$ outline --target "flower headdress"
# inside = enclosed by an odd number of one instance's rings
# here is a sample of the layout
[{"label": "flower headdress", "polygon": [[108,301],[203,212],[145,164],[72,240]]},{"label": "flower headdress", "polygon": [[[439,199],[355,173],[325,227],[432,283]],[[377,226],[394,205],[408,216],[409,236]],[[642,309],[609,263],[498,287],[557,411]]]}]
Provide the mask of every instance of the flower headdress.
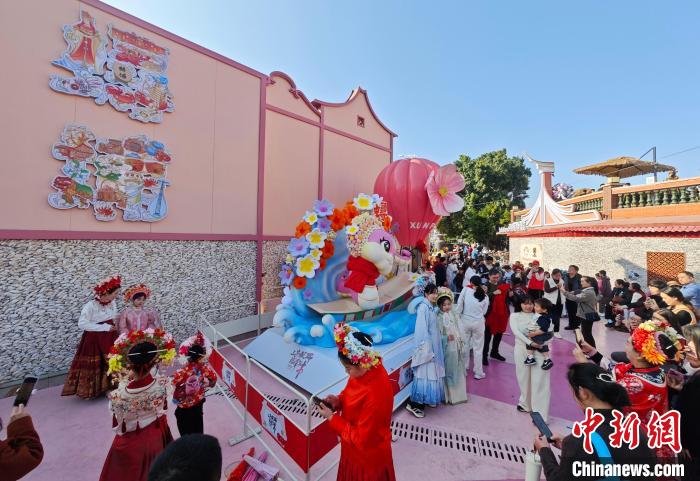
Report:
[{"label": "flower headdress", "polygon": [[360,331],[346,323],[340,322],[334,328],[334,338],[339,351],[354,364],[367,369],[371,369],[379,364],[381,360],[380,354],[369,346],[363,345],[352,333]]},{"label": "flower headdress", "polygon": [[148,298],[151,294],[151,290],[144,284],[135,284],[128,287],[124,293],[124,298],[125,302],[129,302],[136,294],[144,294]]},{"label": "flower headdress", "polygon": [[418,278],[415,282],[414,287],[412,292],[414,296],[419,297],[424,295],[424,291],[426,286],[431,283],[434,284],[435,282],[435,278],[434,273],[430,272],[424,272]]},{"label": "flower headdress", "polygon": [[129,352],[135,345],[146,342],[154,344],[156,348],[158,363],[168,365],[172,362],[176,355],[175,348],[176,344],[171,334],[167,333],[161,329],[150,329],[140,330],[122,334],[115,342],[110,351],[108,364],[109,366],[108,374],[116,373],[123,375],[127,369]]},{"label": "flower headdress", "polygon": [[[648,362],[653,365],[661,365],[671,360],[679,361],[682,359],[683,349],[682,338],[667,322],[653,319],[642,323],[632,332],[632,341],[634,349]],[[671,345],[666,345],[662,344],[661,339],[662,334],[670,341]],[[675,348],[675,353],[667,351],[672,351],[671,347]]]},{"label": "flower headdress", "polygon": [[438,288],[438,292],[437,303],[439,304],[441,298],[445,298],[445,297],[449,298],[451,302],[454,302],[454,295],[450,288],[444,287],[440,287]]},{"label": "flower headdress", "polygon": [[97,296],[101,296],[109,293],[121,287],[122,278],[118,274],[109,278],[102,280],[92,289]]},{"label": "flower headdress", "polygon": [[189,359],[189,351],[192,346],[197,345],[201,346],[204,350],[204,354],[200,359],[200,361],[204,361],[208,359],[212,352],[213,346],[209,339],[200,332],[197,333],[197,334],[186,339],[180,346],[178,350],[180,363],[184,365],[188,363]]}]

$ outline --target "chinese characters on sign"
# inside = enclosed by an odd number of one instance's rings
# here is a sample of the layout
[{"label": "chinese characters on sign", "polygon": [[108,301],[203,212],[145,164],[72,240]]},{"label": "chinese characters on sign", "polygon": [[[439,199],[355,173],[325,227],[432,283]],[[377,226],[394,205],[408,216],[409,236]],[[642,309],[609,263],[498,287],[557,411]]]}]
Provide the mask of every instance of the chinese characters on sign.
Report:
[{"label": "chinese characters on sign", "polygon": [[49,86],[57,92],[91,98],[99,105],[109,102],[117,111],[129,113],[130,118],[144,122],[162,122],[164,112],[172,112],[174,107],[166,73],[169,53],[168,49],[157,45],[146,38],[118,29],[110,24],[105,35],[97,29],[95,19],[86,11],[81,11],[79,22],[63,26],[63,34],[67,47],[59,59],[52,61],[53,65],[72,71],[74,77],[51,76]]},{"label": "chinese characters on sign", "polygon": [[53,145],[52,154],[54,158],[65,162],[60,174],[52,179],[51,186],[56,190],[48,196],[48,203],[56,209],[70,209],[74,207],[86,209],[92,206],[96,220],[111,221],[117,217],[117,211],[121,210],[125,221],[156,222],[166,217],[168,209],[164,194],[168,182],[166,178],[171,156],[163,144],[143,136],[128,137],[123,139],[97,138],[88,127],[68,124],[64,129],[59,142]]},{"label": "chinese characters on sign", "polygon": [[222,367],[222,376],[223,380],[226,385],[232,392],[235,391],[235,378],[233,368],[224,360]]},{"label": "chinese characters on sign", "polygon": [[278,439],[287,440],[285,425],[285,418],[280,414],[276,413],[266,401],[263,401],[261,413],[262,426],[274,437]]},{"label": "chinese characters on sign", "polygon": [[[657,450],[665,446],[669,447],[676,454],[681,451],[680,436],[680,415],[678,411],[672,410],[662,415],[652,410],[651,418],[644,428],[648,436],[648,448]],[[613,430],[609,437],[610,447],[620,448],[623,442],[629,444],[630,449],[635,449],[639,444],[639,430],[641,426],[641,421],[637,413],[632,412],[627,417],[619,411],[613,410],[614,419],[611,423]],[[594,451],[591,436],[604,421],[603,415],[595,412],[590,408],[586,408],[585,419],[574,424],[572,430],[573,436],[584,439],[583,445],[586,452],[592,455]]]},{"label": "chinese characters on sign", "polygon": [[290,354],[290,358],[288,364],[288,369],[293,370],[296,372],[295,378],[297,378],[303,373],[304,369],[309,362],[313,359],[314,353],[306,351],[302,349],[296,349]]}]

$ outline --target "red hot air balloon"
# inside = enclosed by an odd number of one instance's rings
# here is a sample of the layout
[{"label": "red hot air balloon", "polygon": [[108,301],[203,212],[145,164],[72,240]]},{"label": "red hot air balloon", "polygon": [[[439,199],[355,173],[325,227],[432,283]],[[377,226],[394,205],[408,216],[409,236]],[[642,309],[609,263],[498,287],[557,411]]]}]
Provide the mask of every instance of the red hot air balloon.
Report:
[{"label": "red hot air balloon", "polygon": [[382,197],[387,203],[389,213],[398,224],[399,230],[396,236],[403,247],[415,247],[419,241],[424,241],[441,217],[433,211],[426,187],[431,171],[435,176],[441,167],[434,162],[423,158],[405,158],[394,161],[382,170],[375,181],[374,192]]}]

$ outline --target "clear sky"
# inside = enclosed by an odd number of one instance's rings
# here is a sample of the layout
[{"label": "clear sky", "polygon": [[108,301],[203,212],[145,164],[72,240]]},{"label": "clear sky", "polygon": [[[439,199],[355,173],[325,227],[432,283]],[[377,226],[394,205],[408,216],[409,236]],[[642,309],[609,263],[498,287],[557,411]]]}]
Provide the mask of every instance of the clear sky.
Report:
[{"label": "clear sky", "polygon": [[655,144],[660,162],[676,165],[682,177],[700,175],[700,149],[663,159],[667,155],[700,145],[700,1],[625,0],[605,1],[522,0],[438,1],[382,0],[236,0],[106,0],[110,4],[267,74],[277,69],[288,73],[309,98],[342,102],[357,85],[367,89],[374,108],[384,123],[400,135],[395,143],[395,156],[416,155],[447,164],[463,153],[473,156],[504,147],[512,154],[528,153],[536,159],[557,162],[556,182],[566,182],[578,187],[597,187],[603,178],[573,175],[572,168],[622,155],[639,156]]}]

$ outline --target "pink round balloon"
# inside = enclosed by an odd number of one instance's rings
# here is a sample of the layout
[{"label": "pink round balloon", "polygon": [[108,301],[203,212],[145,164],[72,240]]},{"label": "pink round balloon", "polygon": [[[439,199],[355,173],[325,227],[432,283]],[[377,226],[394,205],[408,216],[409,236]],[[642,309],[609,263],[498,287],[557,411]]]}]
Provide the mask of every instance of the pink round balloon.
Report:
[{"label": "pink round balloon", "polygon": [[432,161],[422,158],[404,158],[391,163],[380,172],[375,182],[374,193],[382,196],[387,203],[389,213],[400,228],[396,236],[403,247],[414,247],[418,241],[425,239],[436,224],[440,217],[433,212],[425,186],[431,172],[437,172],[439,165]]}]

